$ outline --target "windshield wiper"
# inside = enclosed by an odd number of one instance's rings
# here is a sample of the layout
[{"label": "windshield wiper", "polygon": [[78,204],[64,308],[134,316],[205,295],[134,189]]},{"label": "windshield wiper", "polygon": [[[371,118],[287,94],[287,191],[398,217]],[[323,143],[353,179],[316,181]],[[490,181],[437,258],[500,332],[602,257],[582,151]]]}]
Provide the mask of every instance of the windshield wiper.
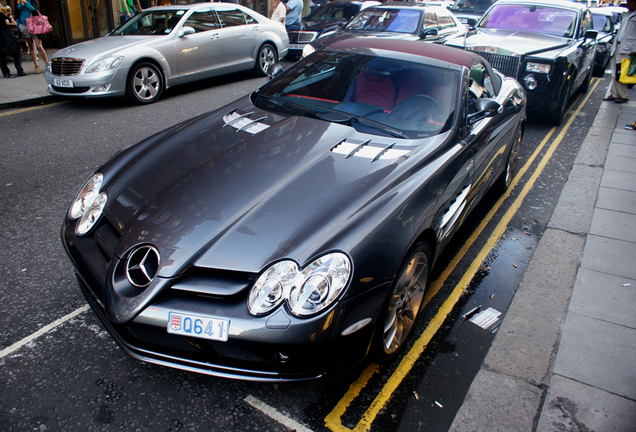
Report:
[{"label": "windshield wiper", "polygon": [[364,117],[354,114],[347,112],[334,109],[326,106],[320,105],[316,105],[316,107],[325,110],[325,111],[343,115],[348,118],[344,121],[350,122],[354,120],[360,124],[385,132],[393,136],[401,138],[406,139],[408,138],[403,131],[384,124],[376,121],[370,120]]},{"label": "windshield wiper", "polygon": [[292,107],[297,110],[301,111],[309,117],[314,118],[320,119],[316,111],[301,104],[288,100],[273,96],[263,94],[259,94],[257,98],[263,98],[275,104],[288,109]]}]

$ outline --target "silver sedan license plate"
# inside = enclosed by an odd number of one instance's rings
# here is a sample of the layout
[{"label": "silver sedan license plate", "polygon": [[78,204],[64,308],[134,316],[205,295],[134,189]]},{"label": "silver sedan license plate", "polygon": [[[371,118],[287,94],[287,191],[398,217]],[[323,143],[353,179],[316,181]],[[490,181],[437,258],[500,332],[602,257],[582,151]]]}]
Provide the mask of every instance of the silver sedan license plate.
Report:
[{"label": "silver sedan license plate", "polygon": [[175,312],[170,312],[167,329],[168,333],[220,341],[228,341],[229,320],[220,318],[213,318],[206,316],[201,316],[187,313]]},{"label": "silver sedan license plate", "polygon": [[305,44],[289,44],[289,48],[291,49],[300,50],[304,48]]},{"label": "silver sedan license plate", "polygon": [[64,79],[53,79],[53,85],[59,87],[74,87],[74,84],[72,80]]}]

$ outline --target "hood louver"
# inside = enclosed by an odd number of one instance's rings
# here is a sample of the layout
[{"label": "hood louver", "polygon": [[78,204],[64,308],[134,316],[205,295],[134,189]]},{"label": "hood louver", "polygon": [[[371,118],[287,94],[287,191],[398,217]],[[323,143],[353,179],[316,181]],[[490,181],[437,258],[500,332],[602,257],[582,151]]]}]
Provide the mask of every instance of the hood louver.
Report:
[{"label": "hood louver", "polygon": [[268,125],[260,122],[268,117],[266,116],[268,115],[255,119],[248,118],[255,112],[250,112],[243,114],[238,114],[238,108],[231,111],[223,117],[224,123],[225,123],[223,127],[233,127],[237,129],[237,133],[242,131],[247,132],[252,134],[256,134],[270,127]]},{"label": "hood louver", "polygon": [[412,148],[400,149],[393,148],[397,144],[394,142],[388,145],[382,144],[375,144],[368,140],[357,144],[348,142],[346,141],[342,141],[331,149],[333,153],[345,155],[345,159],[352,157],[360,157],[369,159],[373,162],[382,159],[394,159],[405,156],[412,151]]}]

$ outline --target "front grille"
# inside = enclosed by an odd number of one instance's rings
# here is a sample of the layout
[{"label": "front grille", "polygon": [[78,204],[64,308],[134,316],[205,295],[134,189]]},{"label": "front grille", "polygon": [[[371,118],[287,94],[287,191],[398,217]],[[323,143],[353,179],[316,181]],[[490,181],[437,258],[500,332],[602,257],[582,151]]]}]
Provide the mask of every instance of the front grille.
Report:
[{"label": "front grille", "polygon": [[312,42],[316,38],[317,34],[316,32],[297,31],[293,31],[288,33],[289,43],[307,43]]},{"label": "front grille", "polygon": [[83,59],[67,58],[53,58],[51,61],[51,67],[53,75],[65,76],[78,75],[83,65],[84,61]]},{"label": "front grille", "polygon": [[62,87],[52,86],[53,89],[58,92],[62,93],[77,94],[86,92],[91,88],[89,87],[75,87],[71,88],[67,87]]},{"label": "front grille", "polygon": [[496,69],[504,75],[508,77],[517,78],[518,70],[520,62],[520,57],[490,53],[481,51],[471,50],[470,48],[466,48],[482,56],[490,63],[492,67]]}]

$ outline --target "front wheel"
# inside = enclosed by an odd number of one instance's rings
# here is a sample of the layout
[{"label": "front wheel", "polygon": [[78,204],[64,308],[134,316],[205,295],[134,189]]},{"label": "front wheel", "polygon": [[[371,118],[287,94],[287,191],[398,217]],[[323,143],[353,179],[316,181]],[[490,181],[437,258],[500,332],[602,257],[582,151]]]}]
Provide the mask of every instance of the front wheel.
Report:
[{"label": "front wheel", "polygon": [[133,66],[128,76],[127,89],[127,95],[134,103],[143,104],[147,104],[155,102],[161,95],[164,89],[164,82],[162,74],[158,67],[151,63],[145,62]]},{"label": "front wheel", "polygon": [[278,58],[277,53],[275,49],[272,45],[268,44],[263,44],[259,49],[256,60],[256,63],[254,69],[257,75],[262,76],[266,76],[268,71],[269,67],[278,62]]},{"label": "front wheel", "polygon": [[522,141],[523,134],[520,127],[515,134],[513,142],[507,158],[505,169],[497,180],[496,187],[500,193],[504,193],[509,187],[517,171],[517,166],[521,141]]},{"label": "front wheel", "polygon": [[430,270],[431,256],[430,249],[426,243],[421,243],[414,248],[401,268],[391,289],[378,324],[376,350],[380,361],[385,362],[391,361],[404,346],[413,328],[416,319],[422,307],[425,293],[428,287]]},{"label": "front wheel", "polygon": [[560,101],[557,110],[553,114],[548,117],[548,123],[556,126],[560,125],[560,124],[564,117],[568,105],[570,94],[571,87],[572,83],[569,79],[564,92]]}]

